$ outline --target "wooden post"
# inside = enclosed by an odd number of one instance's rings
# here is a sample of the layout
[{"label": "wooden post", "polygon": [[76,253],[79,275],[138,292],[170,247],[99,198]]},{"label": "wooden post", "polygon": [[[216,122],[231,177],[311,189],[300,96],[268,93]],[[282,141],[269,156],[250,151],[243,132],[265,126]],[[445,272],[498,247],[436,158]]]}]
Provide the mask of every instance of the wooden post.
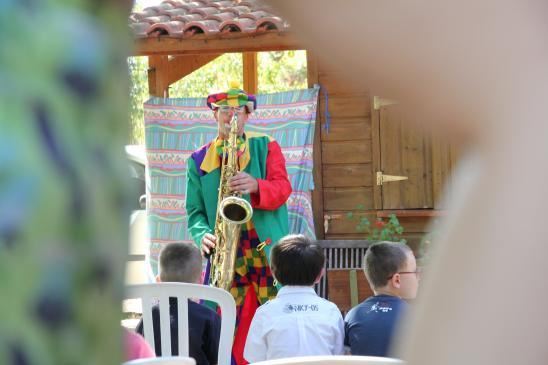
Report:
[{"label": "wooden post", "polygon": [[162,56],[149,56],[149,68],[148,73],[149,89],[149,93],[151,96],[164,97],[164,98],[169,97],[169,66],[168,68],[169,63],[168,56]]},{"label": "wooden post", "polygon": [[257,60],[257,52],[243,52],[243,81],[244,85],[243,89],[249,93],[254,94],[258,93],[258,83]]},{"label": "wooden post", "polygon": [[[313,169],[314,189],[312,192],[312,203],[316,235],[317,239],[325,239],[324,226],[324,214],[323,191],[322,155],[321,126],[320,112],[318,111],[316,119],[313,147]],[[317,57],[309,51],[306,51],[307,63],[307,78],[308,86],[312,87],[319,82]],[[318,103],[318,110],[320,106],[322,104]]]}]

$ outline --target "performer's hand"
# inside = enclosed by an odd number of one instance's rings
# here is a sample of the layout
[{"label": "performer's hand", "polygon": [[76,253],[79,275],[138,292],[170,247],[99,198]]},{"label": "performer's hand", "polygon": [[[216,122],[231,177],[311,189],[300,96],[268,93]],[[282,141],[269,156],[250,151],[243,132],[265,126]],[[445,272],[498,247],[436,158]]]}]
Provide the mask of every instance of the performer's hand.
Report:
[{"label": "performer's hand", "polygon": [[213,235],[209,233],[206,233],[203,237],[201,241],[201,248],[202,256],[206,256],[210,254],[213,249],[215,248],[217,239],[216,236]]},{"label": "performer's hand", "polygon": [[258,190],[258,183],[256,179],[247,173],[243,172],[238,172],[236,175],[229,179],[229,186],[232,191],[236,191],[245,194],[256,193]]}]

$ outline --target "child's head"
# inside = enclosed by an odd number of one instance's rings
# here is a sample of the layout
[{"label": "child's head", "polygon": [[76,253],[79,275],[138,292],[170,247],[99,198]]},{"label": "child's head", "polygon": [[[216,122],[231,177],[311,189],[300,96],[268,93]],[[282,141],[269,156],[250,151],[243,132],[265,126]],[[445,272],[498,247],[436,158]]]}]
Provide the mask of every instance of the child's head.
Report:
[{"label": "child's head", "polygon": [[364,260],[364,268],[365,274],[375,294],[381,293],[394,295],[406,299],[411,299],[415,297],[417,292],[420,272],[418,271],[416,261],[412,251],[407,245],[401,243],[387,242],[378,242],[368,247]]},{"label": "child's head", "polygon": [[274,276],[281,285],[304,286],[311,286],[319,280],[323,271],[325,260],[322,248],[303,235],[287,235],[281,239],[277,245],[271,250],[271,268]]},{"label": "child's head", "polygon": [[171,243],[164,247],[160,253],[159,260],[159,281],[166,282],[175,282],[198,283],[200,282],[202,267],[202,260],[200,252],[197,246],[191,243]]}]

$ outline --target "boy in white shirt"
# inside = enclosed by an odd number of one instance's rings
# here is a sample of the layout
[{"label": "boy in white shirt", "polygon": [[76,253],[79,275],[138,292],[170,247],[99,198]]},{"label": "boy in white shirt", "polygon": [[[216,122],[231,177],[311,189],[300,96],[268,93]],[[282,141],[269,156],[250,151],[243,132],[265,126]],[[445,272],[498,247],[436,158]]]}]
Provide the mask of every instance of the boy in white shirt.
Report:
[{"label": "boy in white shirt", "polygon": [[280,358],[313,355],[343,355],[344,325],[341,313],[335,304],[319,297],[312,288],[320,279],[324,271],[325,257],[321,248],[303,235],[287,235],[271,251],[271,269],[274,277],[282,286],[276,297],[258,308],[251,323],[244,351],[244,357],[249,363]]}]

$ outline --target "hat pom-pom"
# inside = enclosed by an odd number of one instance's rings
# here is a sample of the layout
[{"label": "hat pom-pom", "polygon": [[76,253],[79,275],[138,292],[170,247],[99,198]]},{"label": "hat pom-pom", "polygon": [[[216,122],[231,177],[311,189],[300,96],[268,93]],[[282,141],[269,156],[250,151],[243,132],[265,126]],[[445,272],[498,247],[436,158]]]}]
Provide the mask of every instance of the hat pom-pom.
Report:
[{"label": "hat pom-pom", "polygon": [[231,80],[229,84],[229,88],[232,89],[238,89],[240,88],[240,84],[238,80]]}]

